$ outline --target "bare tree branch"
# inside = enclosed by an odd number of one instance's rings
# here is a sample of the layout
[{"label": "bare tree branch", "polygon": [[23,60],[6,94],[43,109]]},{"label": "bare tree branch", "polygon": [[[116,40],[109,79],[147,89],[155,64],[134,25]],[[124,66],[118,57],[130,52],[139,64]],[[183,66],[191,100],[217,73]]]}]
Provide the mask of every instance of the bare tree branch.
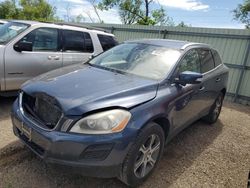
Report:
[{"label": "bare tree branch", "polygon": [[93,7],[96,15],[97,15],[99,22],[102,23],[103,21],[101,19],[97,9],[96,0],[89,0],[89,1]]}]

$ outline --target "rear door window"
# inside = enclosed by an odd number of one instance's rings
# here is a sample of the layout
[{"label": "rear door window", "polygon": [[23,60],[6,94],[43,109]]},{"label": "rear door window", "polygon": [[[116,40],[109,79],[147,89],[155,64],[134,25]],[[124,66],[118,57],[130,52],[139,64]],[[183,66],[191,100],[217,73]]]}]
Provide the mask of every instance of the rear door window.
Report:
[{"label": "rear door window", "polygon": [[117,45],[118,43],[115,38],[111,36],[98,34],[97,36],[98,36],[100,42],[103,49],[103,51],[105,51]]},{"label": "rear door window", "polygon": [[90,36],[89,33],[81,32],[80,31],[64,30],[63,33],[63,51],[66,52],[85,52],[92,53],[94,50],[92,41]]},{"label": "rear door window", "polygon": [[199,49],[199,53],[201,64],[201,73],[205,73],[213,69],[214,69],[215,66],[212,54],[210,50],[206,49]]}]

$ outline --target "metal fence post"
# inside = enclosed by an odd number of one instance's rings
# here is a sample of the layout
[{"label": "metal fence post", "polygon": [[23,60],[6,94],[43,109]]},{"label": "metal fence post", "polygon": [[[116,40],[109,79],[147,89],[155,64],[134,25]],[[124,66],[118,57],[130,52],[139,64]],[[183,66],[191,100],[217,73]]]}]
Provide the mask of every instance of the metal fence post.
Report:
[{"label": "metal fence post", "polygon": [[115,27],[112,26],[111,29],[111,33],[114,34]]},{"label": "metal fence post", "polygon": [[167,33],[168,35],[168,31],[166,29],[164,30],[163,31],[163,39],[166,39]]},{"label": "metal fence post", "polygon": [[240,76],[237,86],[234,98],[234,102],[236,102],[237,98],[238,98],[239,92],[240,91],[243,77],[244,74],[247,69],[247,62],[249,57],[250,47],[250,40],[248,40],[248,45],[244,59],[243,64],[243,68],[241,69]]}]

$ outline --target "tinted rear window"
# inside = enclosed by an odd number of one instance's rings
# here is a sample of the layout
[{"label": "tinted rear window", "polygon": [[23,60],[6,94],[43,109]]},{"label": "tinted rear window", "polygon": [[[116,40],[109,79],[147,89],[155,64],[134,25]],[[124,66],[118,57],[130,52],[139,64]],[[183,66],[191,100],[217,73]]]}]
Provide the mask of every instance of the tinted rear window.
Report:
[{"label": "tinted rear window", "polygon": [[64,30],[63,33],[63,37],[64,41],[63,46],[63,50],[67,52],[87,52],[91,53],[94,51],[93,48],[93,44],[90,36],[89,33],[82,32],[78,31]]},{"label": "tinted rear window", "polygon": [[105,51],[117,45],[118,43],[115,39],[114,37],[105,35],[98,34],[97,36],[98,36],[100,42],[103,49],[103,51]]}]

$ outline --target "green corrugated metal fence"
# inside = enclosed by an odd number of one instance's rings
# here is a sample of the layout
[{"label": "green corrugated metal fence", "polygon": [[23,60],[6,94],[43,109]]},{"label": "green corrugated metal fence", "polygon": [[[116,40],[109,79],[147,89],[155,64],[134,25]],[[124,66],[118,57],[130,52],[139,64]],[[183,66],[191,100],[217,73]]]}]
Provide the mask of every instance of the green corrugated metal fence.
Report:
[{"label": "green corrugated metal fence", "polygon": [[213,29],[209,28],[175,27],[149,26],[131,25],[109,24],[87,24],[94,27],[102,28],[111,32],[114,33],[119,41],[120,42],[127,40],[137,39],[142,38],[164,38],[169,39],[184,40],[188,41],[205,43],[209,44],[219,51],[223,61],[230,69],[229,80],[227,94],[229,100],[241,102],[250,105],[250,59],[249,55],[250,49],[250,30],[238,29]]}]

